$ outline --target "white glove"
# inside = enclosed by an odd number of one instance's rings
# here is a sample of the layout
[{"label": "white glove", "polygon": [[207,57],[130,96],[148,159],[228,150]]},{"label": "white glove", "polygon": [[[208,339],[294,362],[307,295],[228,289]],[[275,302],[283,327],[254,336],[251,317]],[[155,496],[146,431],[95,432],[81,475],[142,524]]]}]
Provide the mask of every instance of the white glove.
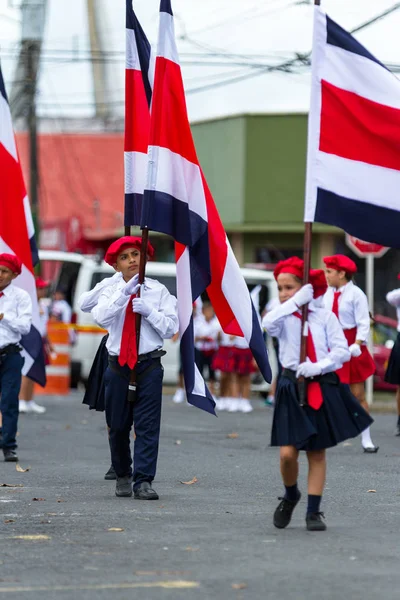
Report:
[{"label": "white glove", "polygon": [[298,378],[300,377],[309,378],[321,375],[322,370],[321,366],[318,361],[314,363],[307,359],[307,361],[300,364],[297,369],[296,376]]},{"label": "white glove", "polygon": [[132,307],[134,312],[137,313],[141,314],[142,316],[147,317],[150,315],[152,308],[142,298],[134,298],[132,301]]},{"label": "white glove", "polygon": [[302,307],[304,305],[309,303],[313,298],[313,288],[311,284],[306,284],[299,290],[294,294],[293,299],[295,303],[298,307]]},{"label": "white glove", "polygon": [[129,296],[137,293],[140,287],[140,284],[138,283],[139,279],[139,275],[137,273],[133,278],[128,281],[123,289],[123,293],[127,296]]},{"label": "white glove", "polygon": [[361,354],[362,353],[360,345],[356,343],[349,345],[349,350],[351,354],[352,357],[359,357]]}]

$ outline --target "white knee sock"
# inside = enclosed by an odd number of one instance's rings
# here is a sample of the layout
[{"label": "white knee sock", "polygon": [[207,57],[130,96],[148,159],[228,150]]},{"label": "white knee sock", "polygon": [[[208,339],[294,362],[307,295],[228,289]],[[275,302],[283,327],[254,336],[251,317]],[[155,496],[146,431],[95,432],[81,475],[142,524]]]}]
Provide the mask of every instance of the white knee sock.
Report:
[{"label": "white knee sock", "polygon": [[371,438],[370,431],[370,427],[369,427],[363,431],[361,435],[361,439],[363,448],[370,448],[374,447],[374,445]]}]

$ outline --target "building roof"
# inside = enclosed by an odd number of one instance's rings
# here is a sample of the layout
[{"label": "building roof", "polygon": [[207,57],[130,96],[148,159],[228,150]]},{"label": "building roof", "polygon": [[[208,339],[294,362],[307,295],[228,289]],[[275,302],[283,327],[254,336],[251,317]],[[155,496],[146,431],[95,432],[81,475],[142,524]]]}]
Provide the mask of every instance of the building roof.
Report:
[{"label": "building roof", "polygon": [[[123,149],[124,143],[122,134],[40,134],[38,140],[38,150],[40,179],[39,196],[39,208],[40,222],[44,224],[75,217],[79,218],[84,232],[98,238],[104,237],[105,233],[118,232],[123,225],[124,201],[124,160]],[[27,188],[29,195],[29,153],[28,134],[19,132],[16,137]]]}]

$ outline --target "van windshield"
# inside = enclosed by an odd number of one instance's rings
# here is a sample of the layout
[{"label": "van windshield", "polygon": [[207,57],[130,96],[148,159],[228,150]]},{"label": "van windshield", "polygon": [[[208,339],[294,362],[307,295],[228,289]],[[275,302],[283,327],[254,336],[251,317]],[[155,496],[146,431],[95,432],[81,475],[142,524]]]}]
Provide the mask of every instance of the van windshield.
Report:
[{"label": "van windshield", "polygon": [[74,298],[76,284],[81,264],[79,263],[66,261],[66,262],[43,259],[41,261],[41,267],[42,277],[50,281],[51,281],[51,292],[54,292],[58,288],[62,289],[65,292],[67,301],[72,307]]}]

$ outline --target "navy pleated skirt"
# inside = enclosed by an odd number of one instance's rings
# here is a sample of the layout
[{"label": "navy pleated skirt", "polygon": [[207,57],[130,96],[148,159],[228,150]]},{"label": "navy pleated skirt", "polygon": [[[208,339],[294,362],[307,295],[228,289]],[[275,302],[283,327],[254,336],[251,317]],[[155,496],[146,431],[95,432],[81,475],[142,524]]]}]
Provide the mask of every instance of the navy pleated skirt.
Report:
[{"label": "navy pleated skirt", "polygon": [[88,405],[91,410],[95,410],[101,412],[105,410],[105,388],[104,375],[108,366],[108,352],[106,347],[106,343],[108,339],[108,334],[102,339],[92,365],[89,375],[85,394],[82,403]]},{"label": "navy pleated skirt", "polygon": [[295,446],[298,450],[313,451],[332,447],[348,439],[356,437],[374,421],[351,393],[348,385],[339,383],[321,383],[321,387],[324,401],[320,409],[316,410],[307,405],[301,407],[299,403],[297,382],[283,374],[278,382],[271,438],[271,446]]},{"label": "navy pleated skirt", "polygon": [[389,360],[387,369],[385,375],[385,381],[392,384],[400,385],[400,331],[397,336],[396,340],[391,352]]}]

